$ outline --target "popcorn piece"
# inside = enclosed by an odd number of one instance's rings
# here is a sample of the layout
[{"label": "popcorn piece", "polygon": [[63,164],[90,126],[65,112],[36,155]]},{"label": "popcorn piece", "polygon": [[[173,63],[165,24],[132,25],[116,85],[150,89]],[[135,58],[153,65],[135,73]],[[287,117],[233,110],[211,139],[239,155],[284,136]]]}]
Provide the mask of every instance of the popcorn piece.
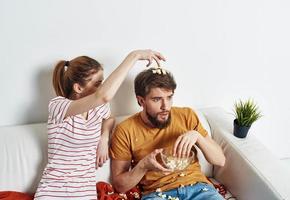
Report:
[{"label": "popcorn piece", "polygon": [[157,188],[156,191],[157,192],[161,193],[162,192],[161,188]]},{"label": "popcorn piece", "polygon": [[135,199],[140,199],[140,196],[138,192],[130,192],[131,195],[133,195]]},{"label": "popcorn piece", "polygon": [[181,177],[187,176],[183,173],[179,174],[180,178]]},{"label": "popcorn piece", "polygon": [[166,198],[166,194],[158,193],[157,195],[162,198],[165,199]]},{"label": "popcorn piece", "polygon": [[119,195],[125,199],[127,199],[127,195],[123,193],[119,193]]},{"label": "popcorn piece", "polygon": [[165,74],[166,76],[166,70],[162,69],[161,70],[164,76]]},{"label": "popcorn piece", "polygon": [[179,200],[179,198],[177,197],[173,197],[169,196],[168,199],[169,200]]},{"label": "popcorn piece", "polygon": [[157,74],[155,73],[162,75],[160,74],[166,75],[167,74],[166,70],[161,68],[162,67],[156,67],[152,69],[152,73],[155,74]]}]

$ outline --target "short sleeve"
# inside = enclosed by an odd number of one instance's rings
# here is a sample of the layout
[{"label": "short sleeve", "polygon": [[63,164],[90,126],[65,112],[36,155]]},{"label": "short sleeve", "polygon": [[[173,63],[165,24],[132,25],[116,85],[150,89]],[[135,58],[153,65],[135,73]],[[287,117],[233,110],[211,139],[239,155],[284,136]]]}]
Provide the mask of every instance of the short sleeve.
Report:
[{"label": "short sleeve", "polygon": [[188,121],[190,129],[194,130],[198,132],[203,136],[204,136],[204,137],[208,135],[207,131],[204,129],[197,115],[193,110],[189,108],[189,114],[188,119],[189,119]]},{"label": "short sleeve", "polygon": [[123,129],[119,126],[117,126],[112,136],[110,150],[111,158],[117,160],[126,160],[124,161],[132,160],[132,156],[130,148],[130,141],[128,137],[126,137],[126,135]]},{"label": "short sleeve", "polygon": [[96,115],[101,117],[103,119],[108,119],[111,115],[110,105],[111,104],[107,103],[105,104],[104,104],[95,108],[96,114]]},{"label": "short sleeve", "polygon": [[49,102],[48,111],[49,112],[48,121],[49,121],[55,124],[58,124],[63,122],[65,115],[69,106],[72,101],[64,97],[59,96],[54,98]]}]

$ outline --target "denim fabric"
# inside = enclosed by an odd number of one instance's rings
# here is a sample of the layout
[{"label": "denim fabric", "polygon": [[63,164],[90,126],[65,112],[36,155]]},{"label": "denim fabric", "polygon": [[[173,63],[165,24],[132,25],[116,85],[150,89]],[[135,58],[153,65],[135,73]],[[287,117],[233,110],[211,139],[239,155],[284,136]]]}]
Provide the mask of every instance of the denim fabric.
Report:
[{"label": "denim fabric", "polygon": [[172,199],[169,197],[174,197],[174,198],[178,197],[179,200],[224,200],[224,199],[217,191],[213,186],[205,183],[195,183],[197,184],[185,186],[170,190],[161,192],[155,192],[147,194],[142,197],[142,200],[161,200]]}]

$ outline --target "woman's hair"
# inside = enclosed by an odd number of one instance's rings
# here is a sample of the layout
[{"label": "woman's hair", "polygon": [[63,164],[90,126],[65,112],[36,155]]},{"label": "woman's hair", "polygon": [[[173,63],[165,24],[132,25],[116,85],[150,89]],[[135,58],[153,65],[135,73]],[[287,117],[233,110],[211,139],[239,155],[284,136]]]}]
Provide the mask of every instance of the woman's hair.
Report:
[{"label": "woman's hair", "polygon": [[68,98],[72,97],[73,91],[73,87],[74,83],[77,83],[81,85],[81,86],[85,86],[87,82],[87,80],[86,80],[90,75],[95,73],[103,69],[100,63],[93,59],[89,57],[85,56],[81,56],[69,61],[65,61],[63,60],[58,62],[58,63],[55,67],[53,73],[53,86],[57,96],[62,96]]},{"label": "woman's hair", "polygon": [[176,88],[176,83],[172,74],[168,71],[163,69],[166,73],[156,73],[155,68],[150,68],[148,69],[143,71],[139,73],[136,77],[134,82],[135,94],[137,96],[145,97],[150,91],[153,88],[162,88],[174,91]]}]

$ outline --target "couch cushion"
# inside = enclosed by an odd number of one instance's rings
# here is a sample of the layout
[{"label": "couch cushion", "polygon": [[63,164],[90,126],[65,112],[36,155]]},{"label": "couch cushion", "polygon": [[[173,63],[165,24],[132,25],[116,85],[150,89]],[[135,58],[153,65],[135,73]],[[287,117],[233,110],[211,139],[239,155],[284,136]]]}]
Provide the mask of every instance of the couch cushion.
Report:
[{"label": "couch cushion", "polygon": [[47,144],[46,123],[41,123],[39,124],[34,124],[18,126],[9,126],[0,128],[0,155],[1,159],[0,166],[0,191],[7,191],[11,190],[15,191],[24,192],[34,193],[39,181],[44,167],[47,162]]},{"label": "couch cushion", "polygon": [[[208,177],[212,177],[213,175],[213,165],[209,164],[203,155],[200,149],[198,147],[197,149],[198,153],[198,157],[201,167],[203,173]],[[209,124],[207,120],[201,111],[197,110],[195,110],[202,125],[211,137],[212,135],[211,130]]]}]

